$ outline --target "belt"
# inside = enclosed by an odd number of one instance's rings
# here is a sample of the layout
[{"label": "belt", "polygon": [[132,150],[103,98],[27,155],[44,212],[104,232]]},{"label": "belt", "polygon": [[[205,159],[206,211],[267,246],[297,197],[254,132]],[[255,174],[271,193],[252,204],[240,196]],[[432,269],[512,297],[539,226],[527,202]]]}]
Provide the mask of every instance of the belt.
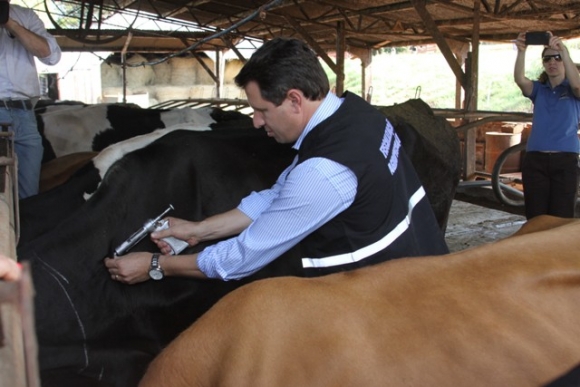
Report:
[{"label": "belt", "polygon": [[27,99],[21,100],[3,99],[5,100],[0,99],[0,108],[4,107],[4,108],[8,109],[12,108],[13,109],[18,109],[31,110],[32,108],[32,104],[31,100]]}]

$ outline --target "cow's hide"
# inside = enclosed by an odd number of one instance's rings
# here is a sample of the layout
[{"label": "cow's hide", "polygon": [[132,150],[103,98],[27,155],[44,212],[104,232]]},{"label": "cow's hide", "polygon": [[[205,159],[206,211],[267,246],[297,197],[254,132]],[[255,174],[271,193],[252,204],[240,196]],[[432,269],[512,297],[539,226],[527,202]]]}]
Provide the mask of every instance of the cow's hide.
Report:
[{"label": "cow's hide", "polygon": [[[271,186],[280,172],[291,162],[294,152],[287,146],[277,144],[262,131],[252,129],[214,132],[174,131],[148,146],[127,155],[110,168],[93,196],[52,228],[34,240],[20,243],[17,254],[20,260],[29,260],[36,291],[35,304],[39,357],[44,387],[63,383],[62,375],[85,376],[108,385],[122,387],[135,386],[147,363],[173,338],[225,294],[244,283],[259,278],[281,275],[298,275],[298,270],[283,257],[246,280],[229,282],[211,280],[203,281],[180,278],[168,278],[162,282],[150,281],[134,286],[128,286],[111,281],[103,263],[104,257],[111,256],[114,248],[151,218],[157,215],[171,203],[175,208],[174,216],[197,220],[235,207],[241,198],[254,190]],[[146,238],[132,251],[155,250],[152,242]]]},{"label": "cow's hide", "polygon": [[[53,187],[35,196],[28,197],[20,201],[20,241],[28,241],[51,229],[85,202],[87,197],[94,193],[103,177],[111,165],[128,153],[143,147],[172,131],[184,128],[184,124],[177,124],[170,127],[153,131],[149,133],[132,137],[123,141],[117,142],[109,146],[95,156],[84,166],[79,165],[78,159],[89,152],[83,152],[59,157],[43,164],[43,168],[57,164],[56,168],[60,173],[64,170],[71,172],[59,177],[67,180],[61,185],[55,183],[53,173],[46,172],[42,177],[42,183]],[[214,136],[230,137],[233,130],[248,130],[251,126],[251,118],[240,113],[213,110],[213,114],[220,120],[208,127],[191,125],[186,130],[201,131],[215,130],[221,132]],[[53,209],[48,212],[46,208]]]},{"label": "cow's hide", "polygon": [[[427,195],[441,229],[445,230],[453,198],[459,181],[461,168],[461,158],[459,140],[455,131],[444,118],[435,117],[429,106],[419,99],[414,99],[392,106],[382,107],[378,109],[390,119],[426,190]],[[123,129],[108,129],[96,134],[93,143],[93,149],[101,150],[106,146],[152,131],[151,124],[141,124],[153,115],[160,113],[151,109],[129,108],[125,106],[102,104],[113,112],[115,127]],[[252,128],[252,121],[250,117],[235,111],[229,111],[218,109],[210,109],[210,115],[215,122],[206,128],[194,124],[188,129],[195,130],[216,130],[234,128]],[[25,206],[35,213],[40,211],[28,202]],[[134,114],[142,114],[132,122],[126,117],[133,117]],[[171,127],[185,129],[184,124],[178,124]],[[44,202],[45,199],[36,199],[32,201]],[[62,209],[71,208],[67,203]],[[73,201],[69,204],[77,204],[79,201]],[[63,197],[60,193],[56,197]]]},{"label": "cow's hide", "polygon": [[499,242],[444,256],[399,259],[348,272],[317,278],[275,278],[250,284],[227,295],[169,346],[152,364],[139,387],[200,387],[223,386],[250,387],[323,387],[444,386],[497,387],[579,386],[580,378],[577,366],[580,362],[580,236],[580,220],[536,217],[516,235]]},{"label": "cow's hide", "polygon": [[211,125],[221,122],[228,123],[236,121],[235,125],[246,127],[251,126],[251,119],[238,112],[225,112],[218,108],[205,107],[197,108],[153,109],[145,109],[133,104],[107,103],[88,105],[73,103],[62,103],[35,108],[38,127],[42,137],[45,150],[42,162],[48,162],[54,158],[78,152],[95,151],[100,151],[110,145],[135,136],[149,133],[157,129],[170,127],[180,124],[184,130],[191,126],[196,128],[203,127],[211,129]]}]

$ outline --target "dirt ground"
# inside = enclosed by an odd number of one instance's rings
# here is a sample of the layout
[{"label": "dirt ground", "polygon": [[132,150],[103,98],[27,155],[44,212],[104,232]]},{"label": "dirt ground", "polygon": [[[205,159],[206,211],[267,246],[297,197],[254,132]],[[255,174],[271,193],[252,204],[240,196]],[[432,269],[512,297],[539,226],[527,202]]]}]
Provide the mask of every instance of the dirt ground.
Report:
[{"label": "dirt ground", "polygon": [[451,252],[458,251],[499,240],[509,236],[518,230],[525,221],[522,207],[513,207],[503,205],[496,200],[491,189],[483,188],[470,188],[459,190],[452,205],[445,235],[447,243]]}]

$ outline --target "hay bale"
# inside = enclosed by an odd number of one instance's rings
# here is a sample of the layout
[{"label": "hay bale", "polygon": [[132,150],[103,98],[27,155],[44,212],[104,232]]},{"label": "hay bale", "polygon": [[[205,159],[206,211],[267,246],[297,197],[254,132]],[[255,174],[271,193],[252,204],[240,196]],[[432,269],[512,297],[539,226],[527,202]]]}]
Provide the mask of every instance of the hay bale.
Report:
[{"label": "hay bale", "polygon": [[[127,88],[133,88],[141,86],[150,85],[155,83],[155,73],[152,66],[146,65],[147,66],[131,67],[127,67],[126,72]],[[136,65],[147,62],[146,58],[138,54],[136,54],[127,59],[126,62],[129,65]]]},{"label": "hay bale", "polygon": [[172,68],[169,62],[167,61],[151,66],[155,74],[155,80],[154,85],[160,85],[169,84],[171,81]]},{"label": "hay bale", "polygon": [[[195,83],[202,84],[210,84],[214,82],[212,77],[208,73],[204,67],[200,64],[198,60],[193,59],[194,61],[194,65],[196,73],[196,79]],[[215,72],[215,66],[213,61],[209,58],[202,58],[203,63],[210,69]]]},{"label": "hay bale", "polygon": [[243,63],[238,59],[234,59],[226,61],[224,72],[224,84],[235,84],[234,79],[235,77],[240,71],[243,66]]},{"label": "hay bale", "polygon": [[193,62],[191,58],[173,58],[169,60],[171,68],[171,78],[169,84],[176,86],[193,85],[197,83],[197,78],[196,69]]},{"label": "hay bale", "polygon": [[121,69],[119,66],[107,64],[106,62],[102,62],[100,68],[101,66],[101,80],[103,88],[119,86],[122,82],[122,78]]}]

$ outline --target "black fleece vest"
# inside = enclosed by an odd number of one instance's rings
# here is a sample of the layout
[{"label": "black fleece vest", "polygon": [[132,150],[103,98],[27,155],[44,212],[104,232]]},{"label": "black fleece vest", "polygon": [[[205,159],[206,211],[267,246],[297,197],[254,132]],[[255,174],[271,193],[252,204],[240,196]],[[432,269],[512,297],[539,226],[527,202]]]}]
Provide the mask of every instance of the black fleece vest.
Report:
[{"label": "black fleece vest", "polygon": [[299,163],[314,157],[323,157],[342,164],[353,171],[358,181],[357,193],[351,206],[301,241],[302,264],[307,276],[321,275],[368,265],[398,257],[443,254],[448,252],[444,239],[422,186],[410,161],[404,152],[398,137],[384,115],[353,93],[344,93],[345,100],[336,112],[318,125],[304,138],[299,150]]}]

